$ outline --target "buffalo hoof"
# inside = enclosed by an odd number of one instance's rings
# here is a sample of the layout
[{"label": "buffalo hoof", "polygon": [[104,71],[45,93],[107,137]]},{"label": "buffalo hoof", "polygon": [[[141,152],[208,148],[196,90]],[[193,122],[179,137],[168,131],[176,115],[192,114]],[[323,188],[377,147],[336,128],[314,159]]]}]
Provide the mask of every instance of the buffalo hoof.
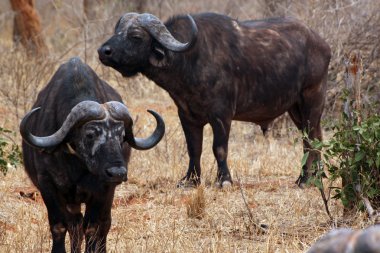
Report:
[{"label": "buffalo hoof", "polygon": [[311,187],[309,186],[311,185],[307,183],[308,179],[309,179],[308,177],[304,175],[300,175],[298,179],[297,179],[295,183],[297,184],[299,188],[304,189]]},{"label": "buffalo hoof", "polygon": [[228,172],[228,173],[218,174],[215,182],[215,186],[221,188],[225,188],[227,189],[231,187],[233,183],[232,180],[230,173]]},{"label": "buffalo hoof", "polygon": [[310,188],[314,185],[311,183],[310,182],[310,178],[311,178],[315,175],[300,175],[298,179],[297,179],[295,183],[297,184],[299,188],[304,189]]},{"label": "buffalo hoof", "polygon": [[219,188],[228,189],[232,187],[233,183],[231,179],[229,178],[230,179],[218,180],[215,182],[215,186]]},{"label": "buffalo hoof", "polygon": [[200,185],[201,182],[200,179],[190,179],[186,176],[180,180],[177,184],[177,188],[195,188]]},{"label": "buffalo hoof", "polygon": [[232,182],[230,181],[223,181],[221,185],[222,188],[228,188],[232,187]]},{"label": "buffalo hoof", "polygon": [[[297,179],[295,183],[300,187],[298,188],[304,189],[309,188],[316,185],[313,182],[315,178],[316,180],[317,174],[317,173],[312,173],[304,175],[301,174],[298,179]],[[320,172],[320,177],[323,178],[327,178],[327,176],[323,171],[321,174]]]}]

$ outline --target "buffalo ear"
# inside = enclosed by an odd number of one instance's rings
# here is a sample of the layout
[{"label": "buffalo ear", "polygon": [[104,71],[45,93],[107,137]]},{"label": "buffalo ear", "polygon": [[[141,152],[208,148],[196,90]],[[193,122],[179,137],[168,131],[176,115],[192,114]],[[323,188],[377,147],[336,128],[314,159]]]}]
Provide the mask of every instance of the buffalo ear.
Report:
[{"label": "buffalo ear", "polygon": [[163,67],[167,65],[166,54],[165,49],[162,49],[164,48],[158,46],[154,46],[150,56],[149,57],[149,61],[153,66],[158,67]]}]

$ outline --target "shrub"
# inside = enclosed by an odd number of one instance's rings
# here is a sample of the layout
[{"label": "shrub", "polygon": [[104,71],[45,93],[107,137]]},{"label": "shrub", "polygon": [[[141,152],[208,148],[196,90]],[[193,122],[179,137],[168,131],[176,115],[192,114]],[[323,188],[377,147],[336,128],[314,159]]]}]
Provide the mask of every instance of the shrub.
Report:
[{"label": "shrub", "polygon": [[369,116],[360,122],[356,121],[351,125],[348,116],[344,115],[342,120],[333,126],[334,135],[329,140],[322,142],[316,140],[311,142],[313,147],[320,150],[323,148],[322,161],[328,172],[328,179],[333,183],[342,178],[342,185],[333,187],[334,193],[333,198],[340,199],[346,208],[360,208],[362,205],[361,201],[362,197],[368,198],[375,207],[380,207],[380,115],[375,115]]},{"label": "shrub", "polygon": [[[373,216],[373,208],[380,208],[380,117],[374,107],[363,108],[361,96],[361,88],[362,60],[359,52],[346,57],[345,62],[345,79],[346,89],[343,90],[344,108],[341,119],[332,124],[333,135],[328,141],[308,140],[311,144],[312,148],[321,151],[321,163],[327,169],[328,173],[327,177],[330,182],[330,187],[328,197],[330,197],[331,190],[333,190],[333,198],[340,199],[345,208],[345,212],[349,211],[362,210],[365,206],[370,216]],[[324,194],[321,177],[325,173],[321,170],[319,170],[316,177],[309,182],[315,185],[321,190],[328,215],[327,200]],[[336,184],[338,178],[342,180],[340,185]],[[307,154],[303,158],[302,162],[306,162]],[[337,186],[331,186],[335,183]]]},{"label": "shrub", "polygon": [[19,146],[14,142],[12,140],[9,135],[15,134],[11,131],[0,127],[0,172],[6,175],[8,171],[8,166],[10,165],[15,166],[19,164],[21,160],[21,154]]}]

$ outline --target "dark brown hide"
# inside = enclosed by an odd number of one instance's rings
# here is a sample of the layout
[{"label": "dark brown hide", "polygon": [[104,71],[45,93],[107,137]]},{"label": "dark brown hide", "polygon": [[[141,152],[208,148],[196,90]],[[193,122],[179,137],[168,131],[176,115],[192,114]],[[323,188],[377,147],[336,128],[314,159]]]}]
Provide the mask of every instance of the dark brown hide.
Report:
[{"label": "dark brown hide", "polygon": [[[327,71],[331,55],[329,46],[320,36],[297,20],[292,18],[278,18],[253,21],[239,21],[223,15],[212,13],[190,15],[196,24],[195,29],[189,16],[176,16],[168,20],[164,25],[175,39],[183,43],[195,41],[194,45],[181,52],[174,52],[154,38],[149,31],[137,22],[139,16],[126,14],[120,20],[115,28],[115,34],[98,49],[99,57],[103,64],[112,67],[125,76],[131,76],[140,72],[166,90],[175,102],[185,135],[190,159],[187,173],[183,181],[199,184],[201,173],[200,161],[202,149],[203,127],[210,123],[214,134],[213,151],[218,164],[217,181],[220,185],[233,182],[227,165],[228,141],[232,120],[253,122],[265,129],[277,117],[287,112],[300,130],[308,133],[309,138],[322,139],[320,123],[325,98]],[[318,154],[311,151],[306,164],[297,182],[301,187],[312,174],[312,163],[318,159]],[[309,151],[310,144],[304,140],[304,152]],[[160,26],[155,20],[154,25]]]},{"label": "dark brown hide", "polygon": [[[164,134],[164,124],[160,116],[156,113],[152,112],[157,121],[157,127],[154,133],[146,139],[134,138],[132,130],[132,119],[119,94],[104,81],[100,79],[92,69],[78,58],[72,58],[66,63],[61,65],[45,88],[40,92],[31,112],[26,115],[20,125],[20,131],[24,139],[22,145],[24,166],[26,171],[33,183],[39,190],[47,209],[50,228],[53,240],[52,253],[65,252],[65,238],[68,231],[70,236],[71,252],[81,252],[81,245],[84,236],[86,240],[86,252],[105,252],[107,235],[111,225],[111,208],[116,186],[127,179],[128,162],[131,148],[127,143],[138,149],[146,149],[154,147]],[[81,203],[86,205],[85,214],[81,215]]]}]

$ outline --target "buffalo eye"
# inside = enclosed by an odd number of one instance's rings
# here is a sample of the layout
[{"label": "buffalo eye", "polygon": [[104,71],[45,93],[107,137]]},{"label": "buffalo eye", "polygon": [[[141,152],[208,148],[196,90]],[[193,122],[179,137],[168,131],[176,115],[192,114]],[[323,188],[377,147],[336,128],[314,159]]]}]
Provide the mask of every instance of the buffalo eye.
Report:
[{"label": "buffalo eye", "polygon": [[88,133],[87,132],[86,137],[88,140],[93,140],[94,138],[94,134],[92,133]]},{"label": "buffalo eye", "polygon": [[91,131],[87,131],[85,134],[85,137],[86,139],[91,141],[91,140],[95,139],[96,135],[96,132],[93,130],[89,130]]},{"label": "buffalo eye", "polygon": [[142,38],[137,36],[133,36],[132,39],[134,42],[141,42],[142,40]]},{"label": "buffalo eye", "polygon": [[136,42],[141,42],[143,38],[142,37],[140,33],[133,32],[128,34],[128,38]]}]

